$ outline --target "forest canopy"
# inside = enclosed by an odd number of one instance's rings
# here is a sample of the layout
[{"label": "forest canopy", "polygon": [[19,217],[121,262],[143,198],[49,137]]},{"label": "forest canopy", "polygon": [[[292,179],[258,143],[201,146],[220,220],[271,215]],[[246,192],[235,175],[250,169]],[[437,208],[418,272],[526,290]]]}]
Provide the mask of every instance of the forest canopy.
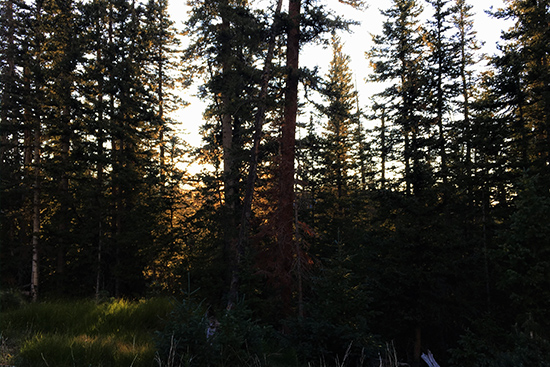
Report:
[{"label": "forest canopy", "polygon": [[[0,284],[35,301],[56,298],[138,298],[157,295],[197,298],[219,313],[245,301],[253,319],[276,329],[307,358],[338,355],[353,345],[356,359],[366,348],[376,355],[382,345],[393,342],[401,360],[418,365],[423,351],[431,350],[445,366],[542,365],[550,351],[550,293],[550,6],[547,0],[511,0],[490,15],[510,22],[511,28],[503,30],[495,55],[482,55],[471,5],[465,0],[391,0],[379,14],[385,21],[362,62],[373,69],[366,83],[385,86],[365,105],[359,104],[350,57],[344,52],[340,35],[354,24],[317,0],[276,0],[265,9],[251,1],[191,0],[189,16],[182,30],[176,29],[165,0],[0,0],[0,40]],[[310,43],[326,43],[333,54],[324,74],[300,64],[301,50]],[[205,106],[201,120],[172,112],[183,107],[190,85],[200,79],[199,97]],[[201,145],[192,148],[178,132],[180,127],[200,125]],[[198,172],[185,169],[188,162],[208,167]]]}]

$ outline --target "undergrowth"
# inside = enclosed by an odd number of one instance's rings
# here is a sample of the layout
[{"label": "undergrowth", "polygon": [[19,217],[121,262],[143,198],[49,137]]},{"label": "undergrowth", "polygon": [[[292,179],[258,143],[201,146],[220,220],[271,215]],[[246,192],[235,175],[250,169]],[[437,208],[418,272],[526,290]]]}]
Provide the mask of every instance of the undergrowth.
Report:
[{"label": "undergrowth", "polygon": [[27,367],[39,366],[72,367],[79,366],[128,367],[153,366],[156,349],[153,340],[154,331],[163,327],[163,321],[174,305],[170,299],[156,298],[137,302],[122,300],[113,300],[98,304],[92,300],[48,302],[29,304],[18,309],[9,310],[2,313],[0,321],[2,345],[5,346],[0,359],[0,363]]},{"label": "undergrowth", "polygon": [[[47,302],[28,304],[1,312],[0,322],[0,365],[27,367],[180,367],[188,366],[207,367],[305,367],[364,367],[373,365],[369,360],[369,354],[372,350],[372,341],[366,342],[353,333],[331,333],[327,335],[316,335],[326,333],[326,328],[313,327],[301,328],[289,324],[289,332],[280,333],[271,326],[261,324],[253,318],[252,313],[244,304],[238,304],[230,311],[225,310],[214,313],[210,307],[190,301],[176,302],[170,299],[154,298],[135,302],[120,300],[97,303],[91,300]],[[331,343],[326,343],[327,337],[331,339]]]}]

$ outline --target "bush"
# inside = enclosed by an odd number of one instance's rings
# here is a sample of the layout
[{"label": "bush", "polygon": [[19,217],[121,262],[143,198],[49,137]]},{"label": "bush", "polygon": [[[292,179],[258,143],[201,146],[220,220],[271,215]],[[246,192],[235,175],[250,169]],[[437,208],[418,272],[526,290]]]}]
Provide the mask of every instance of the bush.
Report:
[{"label": "bush", "polygon": [[493,367],[550,366],[548,358],[550,354],[550,341],[538,335],[515,328],[509,331],[497,325],[491,320],[484,320],[474,324],[472,329],[467,331],[460,339],[458,348],[451,350],[451,366],[470,367]]},{"label": "bush", "polygon": [[189,301],[183,301],[173,312],[165,329],[157,334],[156,340],[159,364],[163,366],[244,366],[255,363],[266,355],[266,341],[270,338],[271,332],[269,328],[263,327],[252,321],[250,311],[241,303],[229,311],[225,311],[217,318],[212,315],[208,315],[208,309],[202,305]]},{"label": "bush", "polygon": [[334,257],[323,261],[326,266],[321,266],[311,279],[311,287],[309,297],[304,308],[306,317],[285,320],[286,329],[290,331],[286,336],[288,347],[293,348],[303,364],[310,364],[314,361],[324,361],[341,365],[351,366],[360,365],[365,361],[377,355],[379,345],[370,331],[369,321],[375,317],[369,307],[370,297],[366,287],[365,277],[354,268],[353,256],[345,254],[343,246],[340,246]]},{"label": "bush", "polygon": [[361,325],[351,325],[345,322],[336,323],[326,319],[309,317],[307,318],[297,318],[286,322],[287,328],[292,331],[286,336],[288,348],[293,348],[302,362],[312,366],[311,361],[333,361],[340,365],[361,366],[366,361],[376,356],[375,340],[369,332],[364,321]]}]

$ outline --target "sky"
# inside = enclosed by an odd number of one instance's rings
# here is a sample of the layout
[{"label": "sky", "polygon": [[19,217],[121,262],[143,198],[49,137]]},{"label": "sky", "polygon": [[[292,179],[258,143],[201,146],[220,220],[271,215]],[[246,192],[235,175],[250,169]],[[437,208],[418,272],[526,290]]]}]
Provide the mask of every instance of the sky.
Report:
[{"label": "sky", "polygon": [[[385,19],[379,12],[386,9],[392,4],[387,0],[367,0],[368,7],[363,10],[356,10],[335,0],[321,0],[328,9],[334,10],[335,14],[341,15],[345,18],[358,21],[362,24],[351,28],[352,33],[343,33],[339,34],[343,42],[343,52],[350,56],[350,68],[355,73],[356,86],[358,90],[360,106],[364,109],[368,104],[370,96],[377,91],[376,86],[366,82],[365,80],[371,72],[368,61],[365,57],[365,53],[373,46],[372,35],[382,34],[382,25]],[[492,56],[496,51],[496,43],[500,40],[501,31],[510,27],[503,20],[492,18],[485,12],[491,8],[496,9],[504,7],[504,0],[469,0],[473,6],[474,20],[478,40],[484,42],[482,52]],[[184,99],[192,104],[188,107],[184,108],[174,116],[176,120],[183,123],[180,128],[184,138],[189,144],[196,146],[200,145],[199,127],[202,123],[202,113],[204,106],[199,100],[192,96],[193,90],[185,91]],[[309,45],[302,48],[300,56],[300,64],[311,68],[317,65],[322,75],[326,75],[332,55],[332,49]],[[169,0],[169,12],[178,27],[185,20],[189,9],[186,5],[186,0]],[[426,4],[423,8],[428,9],[430,4]]]}]

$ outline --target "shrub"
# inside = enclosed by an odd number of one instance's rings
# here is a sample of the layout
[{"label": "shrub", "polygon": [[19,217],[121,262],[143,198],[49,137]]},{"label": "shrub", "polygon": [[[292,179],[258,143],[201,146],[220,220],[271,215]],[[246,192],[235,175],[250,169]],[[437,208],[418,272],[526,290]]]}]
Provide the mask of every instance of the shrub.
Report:
[{"label": "shrub", "polygon": [[311,365],[312,361],[339,361],[338,365],[346,366],[363,365],[364,361],[368,360],[376,356],[376,343],[374,338],[368,331],[364,322],[360,325],[352,325],[342,321],[338,323],[322,318],[306,317],[308,318],[297,318],[286,322],[287,328],[292,331],[286,336],[287,347],[294,349],[302,362]]},{"label": "shrub", "polygon": [[[251,319],[251,312],[242,304],[222,313],[218,318],[208,314],[208,309],[202,305],[189,301],[183,301],[173,312],[165,329],[157,334],[156,340],[158,351],[158,359],[161,365],[172,366],[245,366],[253,363],[257,364],[258,359],[266,354],[266,342],[270,336],[270,329],[259,325]],[[208,327],[215,324],[215,331],[211,328],[211,335],[207,335]]]},{"label": "shrub", "polygon": [[550,366],[548,359],[550,352],[550,341],[538,335],[527,332],[518,327],[508,330],[497,325],[491,320],[484,320],[474,323],[473,328],[462,335],[459,341],[459,347],[451,350],[450,366],[471,367],[489,367]]}]

